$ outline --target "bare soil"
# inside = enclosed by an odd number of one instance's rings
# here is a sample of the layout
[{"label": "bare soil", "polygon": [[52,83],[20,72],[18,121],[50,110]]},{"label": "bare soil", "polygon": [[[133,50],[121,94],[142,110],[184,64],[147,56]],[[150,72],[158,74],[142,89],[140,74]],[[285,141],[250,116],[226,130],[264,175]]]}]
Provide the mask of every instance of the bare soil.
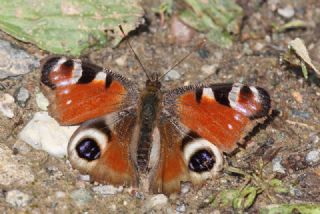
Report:
[{"label": "bare soil", "polygon": [[[290,191],[281,194],[267,189],[258,195],[253,205],[246,211],[256,213],[260,208],[270,204],[295,203],[320,203],[320,170],[319,163],[310,164],[305,159],[308,152],[320,149],[320,98],[319,77],[312,73],[308,79],[304,79],[300,71],[280,64],[281,55],[287,50],[288,42],[297,37],[303,38],[315,63],[320,63],[320,2],[315,0],[279,0],[279,5],[292,5],[295,9],[295,17],[313,24],[303,29],[294,29],[280,33],[272,31],[273,24],[281,25],[287,21],[275,12],[267,1],[240,1],[246,13],[241,32],[230,49],[224,49],[212,44],[207,44],[174,69],[182,75],[178,80],[163,82],[164,88],[168,89],[182,85],[203,82],[218,83],[239,81],[267,89],[271,95],[274,112],[273,117],[256,132],[247,142],[246,147],[240,149],[234,154],[226,157],[228,164],[249,173],[257,173],[264,180],[274,177],[279,178]],[[45,152],[32,149],[21,155],[25,157],[37,177],[33,183],[23,186],[1,187],[3,194],[0,193],[0,206],[10,214],[18,211],[5,202],[4,196],[6,191],[17,188],[33,197],[31,203],[19,211],[38,213],[85,213],[107,213],[111,212],[126,213],[140,213],[145,201],[129,194],[127,190],[112,196],[103,196],[91,191],[93,184],[80,180],[78,172],[70,169],[65,160],[52,157]],[[177,45],[168,43],[170,19],[161,27],[158,18],[149,9],[158,4],[147,2],[145,8],[150,23],[149,30],[131,37],[132,45],[149,71],[164,72],[178,59],[188,53],[202,37],[198,33],[187,45]],[[17,105],[15,109],[15,117],[11,120],[2,116],[0,122],[0,142],[11,148],[14,154],[17,135],[32,117],[34,113],[40,111],[35,102],[35,95],[39,90],[40,72],[38,69],[26,75],[2,80],[3,91],[13,95],[17,88],[23,86],[29,90],[31,97],[24,108]],[[213,211],[211,200],[223,190],[244,187],[247,181],[241,176],[224,172],[218,178],[207,182],[202,188],[193,188],[186,194],[171,196],[168,205],[158,212],[173,212],[179,204],[186,204],[186,213],[208,213]],[[126,45],[122,43],[116,48],[107,47],[101,50],[91,52],[83,57],[101,66],[109,68],[132,79],[137,80],[144,84],[145,76]],[[68,194],[78,188],[86,188],[93,196],[93,200],[83,205],[77,205]],[[31,44],[22,43],[1,32],[0,38],[7,40],[30,53],[42,58],[48,55]],[[272,171],[272,156],[281,158],[285,173],[276,173]],[[204,65],[216,65],[216,69],[209,75],[202,69]],[[259,162],[262,158],[266,164],[263,170],[263,175],[259,174]],[[67,193],[67,197],[61,199],[56,197],[57,190]],[[119,57],[127,57],[123,66],[115,62]],[[222,213],[234,211],[231,206],[219,209]],[[145,199],[150,196],[145,193]]]}]

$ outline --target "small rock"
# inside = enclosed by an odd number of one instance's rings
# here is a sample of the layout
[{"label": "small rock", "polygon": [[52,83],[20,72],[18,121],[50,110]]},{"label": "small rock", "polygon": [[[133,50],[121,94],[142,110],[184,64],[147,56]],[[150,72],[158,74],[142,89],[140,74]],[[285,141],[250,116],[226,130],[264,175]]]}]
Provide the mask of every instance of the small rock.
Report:
[{"label": "small rock", "polygon": [[251,49],[249,44],[246,42],[244,43],[243,44],[243,53],[247,55],[249,55],[253,54],[253,50]]},{"label": "small rock", "polygon": [[277,172],[285,174],[283,173],[285,173],[285,169],[281,164],[282,159],[281,157],[277,157],[272,160],[272,164],[273,172]]},{"label": "small rock", "polygon": [[320,152],[318,150],[315,150],[308,152],[305,159],[306,159],[306,162],[311,165],[318,162],[320,159]]},{"label": "small rock", "polygon": [[320,138],[318,134],[319,133],[314,133],[316,132],[312,133],[309,135],[310,143],[316,145],[314,144],[318,144],[320,142]]},{"label": "small rock", "polygon": [[43,150],[54,156],[58,157],[62,157],[66,156],[67,152],[67,148],[68,142],[72,134],[76,130],[77,126],[60,126],[53,118],[49,116],[47,112],[37,112],[32,119],[23,129],[19,134],[19,138],[30,145],[34,148],[39,150]]},{"label": "small rock", "polygon": [[157,194],[159,195],[155,195],[150,198],[147,199],[145,205],[146,212],[147,211],[149,211],[153,209],[160,209],[166,205],[168,204],[168,200],[167,196],[166,196],[163,194]]},{"label": "small rock", "polygon": [[25,154],[29,153],[32,149],[32,147],[24,142],[25,141],[17,140],[13,146],[13,148],[16,152],[21,154]]},{"label": "small rock", "polygon": [[201,67],[201,71],[207,75],[211,75],[214,74],[218,67],[218,65],[216,64],[213,64],[209,65],[204,65]]},{"label": "small rock", "polygon": [[36,68],[40,66],[39,60],[38,60],[34,57],[30,55],[26,52],[20,49],[13,48],[10,43],[6,41],[0,40],[0,79],[4,79],[11,76],[15,76],[24,74],[28,73]]},{"label": "small rock", "polygon": [[15,207],[23,207],[29,204],[30,203],[32,198],[29,195],[22,192],[18,190],[10,190],[6,195],[6,202],[10,204]]},{"label": "small rock", "polygon": [[177,205],[176,210],[177,212],[182,213],[186,212],[186,205],[184,204],[179,204],[181,205]]},{"label": "small rock", "polygon": [[14,102],[14,98],[9,94],[5,93],[6,94],[0,94],[0,112],[5,116],[9,118],[13,118],[14,117],[13,106]]},{"label": "small rock", "polygon": [[185,194],[189,192],[191,188],[191,183],[189,182],[185,182],[181,184],[181,188],[180,192],[183,194]]},{"label": "small rock", "polygon": [[164,78],[166,81],[171,80],[178,80],[181,76],[181,74],[177,71],[173,69],[174,70],[172,70],[167,74],[166,75]]},{"label": "small rock", "polygon": [[79,176],[79,180],[89,182],[90,180],[90,175],[84,174],[80,174]]},{"label": "small rock", "polygon": [[41,93],[37,93],[36,96],[36,101],[37,105],[41,110],[46,111],[49,104],[49,102],[47,98],[40,92]]},{"label": "small rock", "polygon": [[285,18],[289,19],[293,17],[295,13],[294,10],[295,9],[291,6],[287,6],[283,8],[278,8],[277,11],[279,15]]},{"label": "small rock", "polygon": [[112,185],[98,185],[100,186],[96,186],[92,188],[93,191],[100,194],[105,196],[108,195],[114,195],[123,191],[123,187],[122,186],[116,187]]},{"label": "small rock", "polygon": [[90,192],[85,189],[78,189],[73,191],[72,191],[70,195],[72,199],[73,199],[76,204],[80,205],[80,206],[88,203],[92,200],[92,196]]},{"label": "small rock", "polygon": [[170,33],[171,31],[170,38],[169,39],[178,44],[184,44],[190,41],[193,37],[194,33],[195,33],[193,29],[188,26],[181,21],[179,19],[177,16],[173,16],[173,17],[171,21]]},{"label": "small rock", "polygon": [[0,185],[8,186],[11,185],[26,185],[33,182],[35,178],[34,179],[34,174],[30,167],[26,164],[27,160],[25,160],[22,156],[18,155],[13,155],[13,151],[3,144],[0,143]]},{"label": "small rock", "polygon": [[301,111],[294,109],[292,109],[291,112],[293,116],[298,117],[302,119],[308,120],[310,117],[310,113],[305,111]]},{"label": "small rock", "polygon": [[263,43],[257,42],[254,46],[254,50],[257,51],[261,51],[265,46]]},{"label": "small rock", "polygon": [[127,55],[122,55],[122,56],[118,58],[115,60],[116,64],[122,67],[126,65],[127,57]]},{"label": "small rock", "polygon": [[204,59],[208,58],[209,56],[209,51],[205,48],[200,48],[198,51],[199,56]]},{"label": "small rock", "polygon": [[297,102],[302,104],[303,102],[303,98],[300,92],[298,91],[295,91],[291,92],[291,93],[293,97]]},{"label": "small rock", "polygon": [[66,197],[66,193],[62,191],[57,191],[55,194],[56,198],[65,198]]},{"label": "small rock", "polygon": [[26,103],[30,97],[29,91],[25,88],[24,87],[20,87],[15,93],[15,97],[18,104],[19,105],[22,107],[24,107]]}]

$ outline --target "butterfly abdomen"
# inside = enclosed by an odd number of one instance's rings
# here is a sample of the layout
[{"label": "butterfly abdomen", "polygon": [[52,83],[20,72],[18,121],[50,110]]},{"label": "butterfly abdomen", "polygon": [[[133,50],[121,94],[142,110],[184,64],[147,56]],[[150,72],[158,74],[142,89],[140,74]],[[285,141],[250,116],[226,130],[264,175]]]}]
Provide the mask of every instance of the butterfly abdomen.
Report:
[{"label": "butterfly abdomen", "polygon": [[156,125],[157,115],[159,111],[160,95],[159,91],[150,91],[146,90],[146,91],[141,97],[141,106],[140,119],[139,117],[140,123],[140,134],[138,143],[137,148],[136,158],[138,170],[143,173],[148,171],[149,162],[152,145],[152,134]]}]

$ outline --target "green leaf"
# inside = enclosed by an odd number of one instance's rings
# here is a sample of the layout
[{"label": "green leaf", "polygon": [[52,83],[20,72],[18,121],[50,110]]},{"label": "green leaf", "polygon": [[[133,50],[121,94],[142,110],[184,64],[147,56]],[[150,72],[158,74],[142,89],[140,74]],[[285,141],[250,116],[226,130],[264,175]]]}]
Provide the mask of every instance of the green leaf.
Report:
[{"label": "green leaf", "polygon": [[201,32],[206,33],[208,40],[222,47],[230,47],[232,44],[232,38],[231,34],[235,34],[239,33],[240,29],[240,23],[242,19],[243,13],[242,8],[235,3],[234,0],[209,0],[205,1],[189,0],[184,0],[190,7],[182,11],[179,16],[182,21],[188,25]]},{"label": "green leaf", "polygon": [[137,0],[110,0],[106,1],[98,0],[93,0],[89,1],[83,0],[54,0],[50,1],[34,0],[25,1],[21,0],[0,0],[0,28],[9,34],[20,40],[33,43],[43,49],[56,54],[65,54],[78,56],[90,47],[101,47],[111,40],[114,46],[123,38],[117,26],[121,24],[126,32],[134,29],[139,20],[143,16],[143,11]]},{"label": "green leaf", "polygon": [[305,79],[308,79],[308,71],[306,66],[304,62],[302,60],[301,63],[301,67],[303,75]]},{"label": "green leaf", "polygon": [[226,190],[219,193],[213,201],[212,205],[216,208],[227,207],[232,207],[235,209],[239,210],[243,210],[249,208],[254,202],[257,196],[257,195],[261,193],[261,191],[259,188],[252,186],[247,186],[242,189],[236,189]]},{"label": "green leaf", "polygon": [[320,213],[320,204],[317,205],[315,204],[274,204],[273,205],[269,205],[266,207],[260,209],[259,212],[259,213],[264,214],[279,214],[277,213],[286,214],[296,213],[309,214],[316,214]]}]

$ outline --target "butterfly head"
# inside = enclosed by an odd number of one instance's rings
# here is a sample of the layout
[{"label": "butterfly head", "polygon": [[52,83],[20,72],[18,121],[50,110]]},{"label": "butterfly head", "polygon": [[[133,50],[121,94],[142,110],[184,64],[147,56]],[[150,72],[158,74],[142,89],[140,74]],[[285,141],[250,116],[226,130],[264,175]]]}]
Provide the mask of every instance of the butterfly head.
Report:
[{"label": "butterfly head", "polygon": [[147,88],[155,90],[159,90],[161,87],[160,74],[155,72],[156,73],[152,73],[146,82],[146,88]]}]

